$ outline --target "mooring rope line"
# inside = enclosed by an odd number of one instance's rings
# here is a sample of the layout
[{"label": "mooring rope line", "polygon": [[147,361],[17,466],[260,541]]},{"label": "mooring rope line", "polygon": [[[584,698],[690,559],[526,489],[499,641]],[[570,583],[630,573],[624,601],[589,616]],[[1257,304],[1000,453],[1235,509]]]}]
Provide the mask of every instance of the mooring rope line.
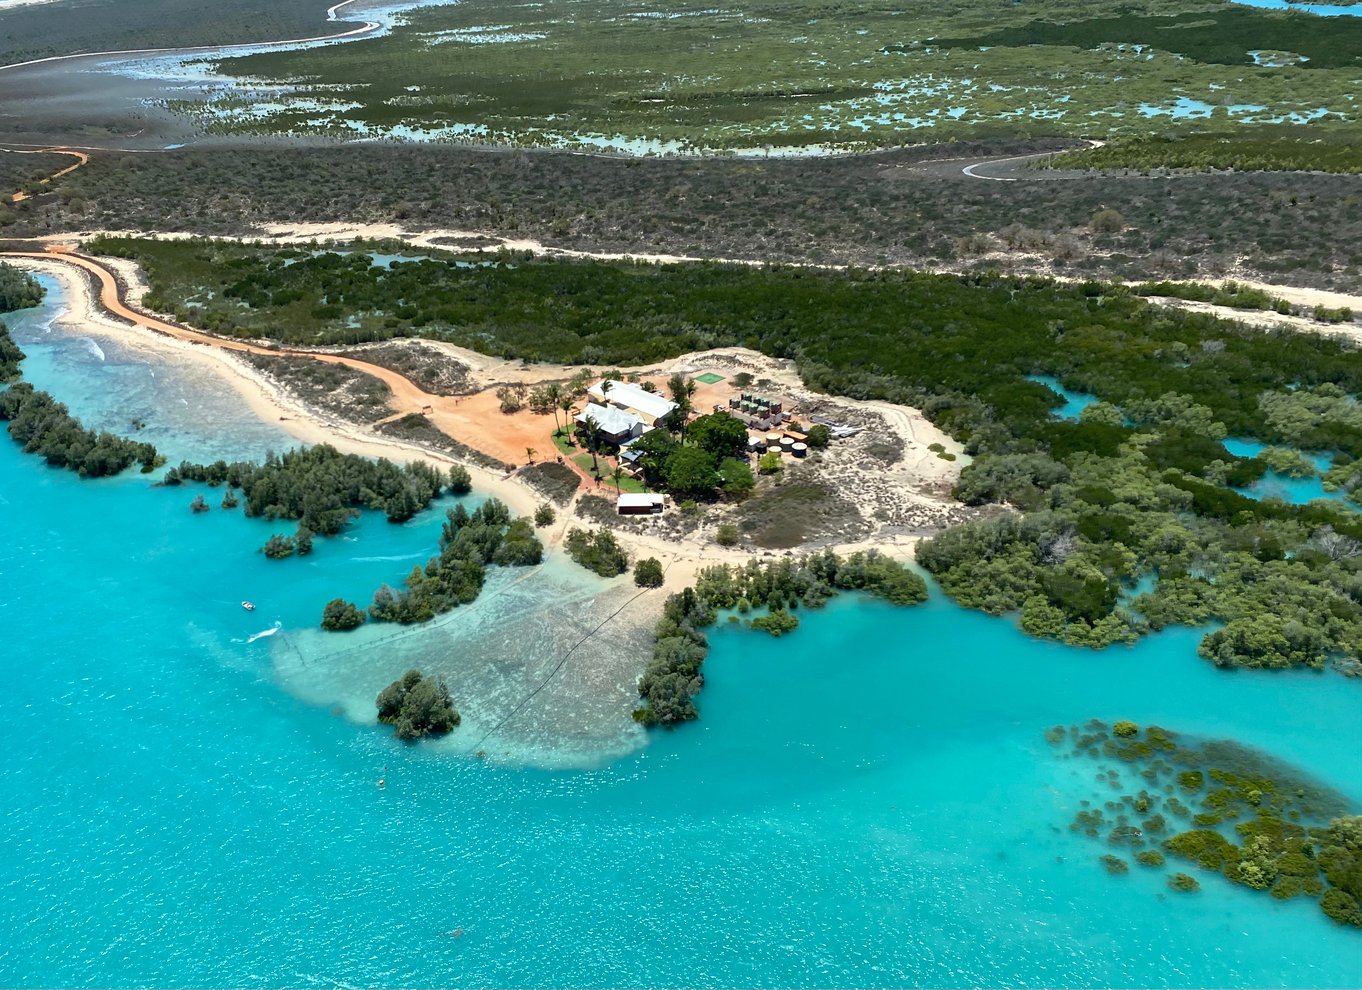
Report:
[{"label": "mooring rope line", "polygon": [[480,751],[483,743],[523,710],[526,705],[545,688],[571,657],[580,648],[606,625],[632,604],[647,593],[649,589],[643,589],[636,593],[573,644],[542,681],[505,716],[491,728],[470,748],[470,752]]}]

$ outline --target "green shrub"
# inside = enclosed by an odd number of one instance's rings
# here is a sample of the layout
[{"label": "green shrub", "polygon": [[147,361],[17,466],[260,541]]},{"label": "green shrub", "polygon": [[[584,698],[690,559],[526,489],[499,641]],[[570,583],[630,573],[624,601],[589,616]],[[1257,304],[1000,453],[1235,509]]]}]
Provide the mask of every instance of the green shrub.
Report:
[{"label": "green shrub", "polygon": [[831,441],[832,437],[831,429],[827,426],[822,424],[815,424],[806,431],[806,442],[809,448],[817,450],[826,448]]},{"label": "green shrub", "polygon": [[777,609],[764,616],[753,618],[750,623],[752,629],[768,632],[772,637],[779,637],[796,629],[799,624],[798,618],[785,609]]},{"label": "green shrub", "polygon": [[324,608],[321,624],[323,629],[330,631],[346,631],[354,629],[364,623],[366,617],[365,613],[354,604],[341,598],[332,599]]},{"label": "green shrub", "polygon": [[268,539],[262,548],[265,556],[269,559],[282,559],[293,555],[296,551],[296,541],[291,537],[280,534],[275,534]]},{"label": "green shrub", "polygon": [[576,527],[568,531],[564,545],[569,556],[580,565],[604,577],[611,577],[624,573],[628,568],[628,555],[619,544],[613,532],[604,526],[598,529],[583,530]]},{"label": "green shrub", "polygon": [[1177,892],[1186,893],[1198,892],[1200,889],[1200,883],[1193,877],[1185,873],[1178,872],[1171,874],[1168,878],[1168,887],[1172,890]]},{"label": "green shrub", "polygon": [[738,545],[741,540],[741,534],[736,524],[730,523],[722,523],[716,528],[715,539],[718,544],[725,547],[733,547]]},{"label": "green shrub", "polygon": [[380,723],[394,725],[397,738],[407,740],[446,734],[460,724],[461,717],[454,707],[443,678],[428,678],[415,670],[409,670],[403,677],[393,682],[377,696],[376,705]]},{"label": "green shrub", "polygon": [[664,582],[664,573],[661,563],[655,558],[649,557],[637,561],[634,566],[634,582],[638,587],[654,588],[661,587]]}]

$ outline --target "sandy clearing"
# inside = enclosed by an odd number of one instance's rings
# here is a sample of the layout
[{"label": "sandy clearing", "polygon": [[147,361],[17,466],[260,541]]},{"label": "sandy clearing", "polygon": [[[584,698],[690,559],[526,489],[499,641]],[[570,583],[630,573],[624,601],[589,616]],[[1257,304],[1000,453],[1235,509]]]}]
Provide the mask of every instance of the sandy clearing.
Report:
[{"label": "sandy clearing", "polygon": [[[1203,302],[1169,297],[1149,297],[1151,301],[1169,307],[1234,319],[1248,325],[1270,330],[1284,327],[1296,331],[1343,337],[1362,343],[1362,326],[1346,323],[1328,323],[1300,316],[1278,314],[1270,311],[1238,310]],[[1303,305],[1324,305],[1330,308],[1337,306],[1352,306],[1347,302],[1335,304],[1317,302],[1311,303],[1295,300],[1288,300]],[[1319,295],[1339,297],[1337,293],[1319,293]],[[1270,291],[1276,287],[1254,285]],[[1296,290],[1308,294],[1310,290]],[[1234,314],[1227,317],[1227,312]]]}]

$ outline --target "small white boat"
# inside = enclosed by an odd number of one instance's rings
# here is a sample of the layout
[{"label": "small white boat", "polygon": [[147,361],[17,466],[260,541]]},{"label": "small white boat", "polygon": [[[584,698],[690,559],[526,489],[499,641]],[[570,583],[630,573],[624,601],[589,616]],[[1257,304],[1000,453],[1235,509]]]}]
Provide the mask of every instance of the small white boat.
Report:
[{"label": "small white boat", "polygon": [[242,608],[247,611],[255,611],[255,606],[252,602],[248,601],[244,601],[240,604]]}]

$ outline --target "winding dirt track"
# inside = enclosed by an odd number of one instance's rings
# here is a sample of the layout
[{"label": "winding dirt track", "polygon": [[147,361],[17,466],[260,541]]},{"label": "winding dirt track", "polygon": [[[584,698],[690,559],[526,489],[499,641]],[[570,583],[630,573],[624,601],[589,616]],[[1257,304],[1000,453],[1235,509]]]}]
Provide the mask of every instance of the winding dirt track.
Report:
[{"label": "winding dirt track", "polygon": [[[391,391],[389,414],[369,425],[369,429],[415,412],[449,436],[462,438],[470,446],[501,461],[517,463],[525,447],[498,441],[484,419],[458,396],[444,396],[425,392],[402,374],[384,366],[352,357],[306,349],[261,344],[214,335],[156,317],[129,304],[126,286],[115,271],[92,257],[55,247],[44,251],[0,251],[0,260],[17,259],[63,264],[81,271],[98,285],[97,303],[105,312],[125,321],[171,338],[235,353],[279,357],[301,357],[327,364],[344,366],[383,381]],[[561,462],[584,479],[589,487],[597,480],[568,457]],[[420,445],[408,444],[392,436],[387,442],[410,450],[414,457],[426,453]]]},{"label": "winding dirt track", "polygon": [[[55,154],[72,156],[77,159],[74,163],[39,180],[39,184],[46,185],[88,163],[90,156],[86,152],[66,147],[48,147],[40,149],[26,150],[0,147],[0,151],[18,154]],[[30,198],[30,194],[21,190],[14,193],[11,198],[11,202],[18,203]]]},{"label": "winding dirt track", "polygon": [[304,357],[324,363],[342,365],[379,379],[391,389],[394,417],[430,409],[426,417],[450,433],[456,424],[466,426],[466,418],[454,414],[455,399],[425,392],[399,373],[385,367],[355,358],[300,349],[268,346],[213,335],[158,318],[131,307],[126,301],[126,290],[114,272],[90,257],[69,252],[52,251],[0,252],[0,259],[26,259],[65,264],[80,270],[99,284],[99,305],[108,312],[128,322],[176,339],[237,353],[281,357]]}]

